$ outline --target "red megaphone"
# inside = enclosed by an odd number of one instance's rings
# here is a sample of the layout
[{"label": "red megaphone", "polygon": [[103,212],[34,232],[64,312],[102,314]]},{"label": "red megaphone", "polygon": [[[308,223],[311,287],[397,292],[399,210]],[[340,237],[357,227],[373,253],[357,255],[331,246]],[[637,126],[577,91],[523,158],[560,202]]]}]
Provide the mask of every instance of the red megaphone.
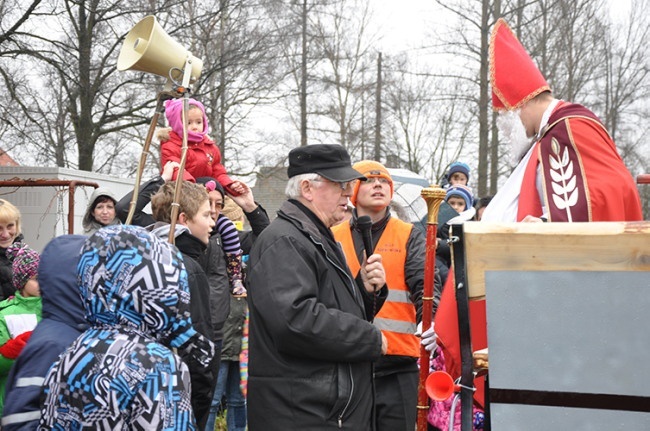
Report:
[{"label": "red megaphone", "polygon": [[443,371],[435,371],[428,376],[425,383],[425,388],[428,396],[435,401],[442,401],[446,400],[455,392],[460,391],[460,386],[455,384],[450,374]]}]

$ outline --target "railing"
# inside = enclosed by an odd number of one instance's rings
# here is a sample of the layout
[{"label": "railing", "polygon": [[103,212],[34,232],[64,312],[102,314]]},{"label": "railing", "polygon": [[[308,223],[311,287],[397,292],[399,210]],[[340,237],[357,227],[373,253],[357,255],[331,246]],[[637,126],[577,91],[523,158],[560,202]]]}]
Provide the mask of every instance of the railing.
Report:
[{"label": "railing", "polygon": [[75,188],[78,186],[86,186],[96,188],[100,187],[97,183],[88,181],[68,180],[31,179],[17,179],[6,180],[0,181],[0,187],[69,187],[68,212],[68,234],[74,234],[74,206],[75,202],[74,198]]}]

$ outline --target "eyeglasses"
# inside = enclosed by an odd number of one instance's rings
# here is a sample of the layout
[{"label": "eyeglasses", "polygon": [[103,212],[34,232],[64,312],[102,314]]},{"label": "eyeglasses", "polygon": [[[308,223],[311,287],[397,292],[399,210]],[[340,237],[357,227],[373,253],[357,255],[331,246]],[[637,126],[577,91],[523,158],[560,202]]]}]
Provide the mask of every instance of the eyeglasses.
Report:
[{"label": "eyeglasses", "polygon": [[342,191],[344,191],[348,189],[348,187],[353,188],[356,183],[359,180],[354,180],[342,182],[333,181],[326,179],[315,179],[312,181],[321,182],[327,182],[335,184],[339,186]]},{"label": "eyeglasses", "polygon": [[375,184],[373,183],[378,182],[381,184],[386,184],[386,185],[390,184],[390,180],[386,178],[382,177],[367,177],[366,184]]}]

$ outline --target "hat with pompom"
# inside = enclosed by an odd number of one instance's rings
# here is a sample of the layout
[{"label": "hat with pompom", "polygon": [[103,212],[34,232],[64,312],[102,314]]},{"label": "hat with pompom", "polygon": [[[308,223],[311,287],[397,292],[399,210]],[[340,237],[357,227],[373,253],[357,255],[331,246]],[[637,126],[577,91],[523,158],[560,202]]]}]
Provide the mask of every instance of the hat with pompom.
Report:
[{"label": "hat with pompom", "polygon": [[447,202],[450,197],[454,196],[461,197],[465,202],[465,211],[474,206],[473,205],[473,194],[470,188],[463,185],[453,185],[446,191],[445,202]]},{"label": "hat with pompom", "polygon": [[18,242],[14,243],[7,249],[6,254],[10,261],[12,261],[12,281],[13,285],[16,290],[22,290],[29,279],[37,277],[38,267],[40,260],[40,254],[24,243]]},{"label": "hat with pompom", "polygon": [[225,197],[225,192],[223,187],[218,181],[211,177],[205,176],[207,177],[202,177],[196,178],[196,183],[204,185],[208,193],[212,191],[217,190],[221,195],[223,200]]}]

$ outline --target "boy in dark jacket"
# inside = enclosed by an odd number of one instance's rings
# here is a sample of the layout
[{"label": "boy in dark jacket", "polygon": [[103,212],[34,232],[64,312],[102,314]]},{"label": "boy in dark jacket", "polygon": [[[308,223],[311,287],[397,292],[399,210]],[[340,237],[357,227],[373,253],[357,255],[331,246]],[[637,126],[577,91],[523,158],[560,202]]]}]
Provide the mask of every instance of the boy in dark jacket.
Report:
[{"label": "boy in dark jacket", "polygon": [[[182,254],[188,275],[190,294],[190,312],[195,329],[210,340],[214,340],[214,334],[211,323],[210,296],[210,287],[206,273],[198,261],[206,249],[214,224],[210,212],[210,205],[205,187],[184,180],[181,185],[178,219],[175,228],[175,244]],[[192,386],[192,404],[198,429],[203,429],[206,423],[217,377],[219,356],[215,355],[208,369],[194,364],[192,359],[183,357],[189,364]],[[151,228],[153,234],[161,238],[167,239],[169,235],[172,205],[174,198],[175,182],[166,182],[151,199],[153,217],[157,221]]]}]

